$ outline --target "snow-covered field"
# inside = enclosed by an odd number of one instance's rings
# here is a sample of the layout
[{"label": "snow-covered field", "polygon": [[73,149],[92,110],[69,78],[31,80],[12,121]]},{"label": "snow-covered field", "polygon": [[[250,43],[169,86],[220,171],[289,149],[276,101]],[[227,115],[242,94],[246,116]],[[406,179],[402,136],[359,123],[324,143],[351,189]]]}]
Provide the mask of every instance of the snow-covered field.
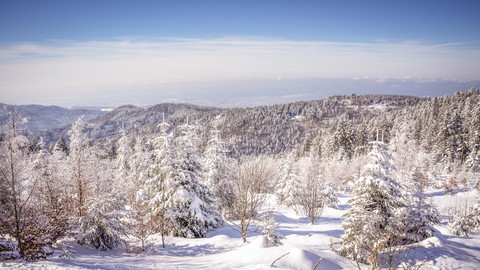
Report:
[{"label": "snow-covered field", "polygon": [[[329,248],[330,241],[335,240],[343,234],[341,223],[343,215],[348,208],[347,202],[350,196],[340,195],[339,209],[326,208],[319,221],[314,225],[310,225],[308,218],[297,216],[293,210],[283,206],[274,206],[276,212],[275,217],[280,224],[278,231],[286,237],[282,241],[284,245],[275,247],[262,248],[262,235],[256,234],[249,237],[247,243],[243,244],[241,235],[227,226],[220,228],[210,233],[207,238],[194,239],[176,238],[167,238],[166,247],[162,249],[160,237],[150,239],[150,251],[139,255],[126,252],[125,247],[115,249],[111,251],[101,252],[90,246],[79,246],[73,239],[69,242],[77,252],[74,259],[60,259],[61,249],[56,250],[54,255],[45,260],[34,262],[11,261],[2,263],[0,267],[4,269],[166,269],[313,269],[316,263],[320,260],[316,269],[355,269],[354,265],[347,259],[338,255]],[[421,247],[416,249],[413,254],[417,257],[428,258],[422,269],[480,269],[480,233],[473,233],[468,237],[459,237],[452,234],[447,224],[448,219],[444,217],[441,224],[436,226],[435,236],[422,242]],[[435,204],[437,204],[442,215],[447,214],[442,212],[449,203],[478,195],[471,192],[454,196],[446,195],[441,190],[433,190],[428,193]],[[269,209],[275,205],[271,197]],[[272,266],[273,261],[287,253],[279,260]]]}]

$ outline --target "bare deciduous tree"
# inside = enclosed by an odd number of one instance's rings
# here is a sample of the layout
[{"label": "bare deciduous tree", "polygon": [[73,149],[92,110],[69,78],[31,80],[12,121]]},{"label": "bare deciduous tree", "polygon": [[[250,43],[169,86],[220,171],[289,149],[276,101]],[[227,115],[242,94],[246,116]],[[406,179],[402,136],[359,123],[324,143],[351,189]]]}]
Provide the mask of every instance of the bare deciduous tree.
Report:
[{"label": "bare deciduous tree", "polygon": [[27,181],[25,149],[28,141],[24,136],[19,135],[17,129],[18,117],[14,111],[12,111],[5,128],[5,136],[0,146],[0,182],[2,194],[1,195],[1,225],[3,233],[8,234],[16,240],[20,257],[24,257],[25,253],[24,244],[24,238],[23,234],[25,217],[23,216],[25,211],[28,206],[27,204],[31,194],[31,190],[27,196],[22,196],[27,190],[25,185]]},{"label": "bare deciduous tree", "polygon": [[311,225],[319,218],[322,213],[325,206],[326,199],[325,201],[324,191],[325,187],[324,184],[320,178],[319,167],[318,161],[312,158],[306,158],[304,166],[304,171],[300,174],[303,179],[298,192],[296,211],[302,213],[310,219]]},{"label": "bare deciduous tree", "polygon": [[2,260],[7,259],[15,259],[17,256],[12,252],[15,248],[18,252],[19,257],[29,260],[35,260],[41,258],[45,258],[54,252],[46,251],[43,249],[52,242],[53,231],[56,227],[50,226],[48,218],[43,215],[41,209],[34,200],[37,180],[29,175],[29,162],[27,152],[28,139],[20,134],[18,126],[19,120],[18,116],[15,111],[11,111],[6,127],[3,139],[0,143],[0,234],[8,236],[16,241],[16,245],[12,243],[7,244],[0,247],[4,251],[11,252],[10,256],[2,253]]},{"label": "bare deciduous tree", "polygon": [[275,170],[265,158],[260,156],[261,157],[250,158],[243,160],[238,166],[233,185],[233,202],[231,207],[225,217],[227,224],[233,229],[241,234],[243,242],[245,243],[248,235],[258,230],[256,216],[259,209],[262,206],[266,199],[266,191],[268,188],[268,183],[275,175]]}]

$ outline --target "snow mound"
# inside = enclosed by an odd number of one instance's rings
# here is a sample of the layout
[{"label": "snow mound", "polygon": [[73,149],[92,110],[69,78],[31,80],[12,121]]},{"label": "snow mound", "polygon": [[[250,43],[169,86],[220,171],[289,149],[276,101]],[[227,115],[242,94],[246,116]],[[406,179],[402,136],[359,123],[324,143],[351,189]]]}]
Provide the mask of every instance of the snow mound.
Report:
[{"label": "snow mound", "polygon": [[324,269],[329,270],[338,269],[342,269],[340,266],[333,262],[332,262],[313,253],[299,248],[293,250],[287,255],[274,264],[274,266],[287,269],[313,269],[319,260],[321,260],[315,269]]}]

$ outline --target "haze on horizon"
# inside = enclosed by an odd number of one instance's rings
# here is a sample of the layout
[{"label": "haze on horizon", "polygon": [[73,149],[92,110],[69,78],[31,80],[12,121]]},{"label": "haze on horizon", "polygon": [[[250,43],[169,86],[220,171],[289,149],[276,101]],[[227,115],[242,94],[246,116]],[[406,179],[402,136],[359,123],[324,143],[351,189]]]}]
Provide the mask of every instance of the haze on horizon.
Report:
[{"label": "haze on horizon", "polygon": [[440,96],[480,86],[480,19],[476,13],[480,8],[479,1],[404,1],[400,2],[374,1],[258,1],[227,2],[223,1],[83,1],[79,2],[59,1],[12,1],[0,0],[0,102],[15,104],[35,104],[69,106],[116,106],[124,104],[149,105],[167,101],[187,102],[204,105],[225,106],[257,105],[320,98],[336,94],[367,93],[403,94],[421,96]]}]

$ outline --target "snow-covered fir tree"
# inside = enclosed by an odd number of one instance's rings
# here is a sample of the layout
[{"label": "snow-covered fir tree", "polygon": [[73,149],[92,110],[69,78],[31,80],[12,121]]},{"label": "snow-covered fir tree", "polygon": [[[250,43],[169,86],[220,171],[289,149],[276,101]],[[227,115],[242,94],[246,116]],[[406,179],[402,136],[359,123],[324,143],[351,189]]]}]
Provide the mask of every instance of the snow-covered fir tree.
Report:
[{"label": "snow-covered fir tree", "polygon": [[354,133],[353,128],[349,119],[347,115],[342,115],[338,121],[337,125],[332,131],[332,135],[329,147],[330,147],[330,151],[332,156],[339,160],[345,159],[349,159],[353,156],[354,150]]},{"label": "snow-covered fir tree", "polygon": [[406,243],[415,243],[421,241],[434,235],[434,230],[433,226],[439,223],[439,215],[437,210],[434,205],[429,204],[426,200],[426,197],[424,191],[423,175],[419,173],[415,173],[410,176],[411,179],[405,187],[405,208],[401,209],[397,215],[401,221],[400,223],[401,229],[405,234],[404,239]]},{"label": "snow-covered fir tree", "polygon": [[220,124],[220,119],[218,116],[214,121],[213,125],[214,127],[211,132],[211,137],[204,152],[204,159],[205,171],[203,172],[202,181],[214,194],[220,210],[230,207],[233,199],[232,184],[233,179],[232,162],[228,155],[229,151],[226,144],[221,137],[221,133],[218,127]]},{"label": "snow-covered fir tree", "polygon": [[175,191],[172,196],[173,202],[172,212],[173,220],[173,234],[177,236],[188,237],[205,237],[208,231],[215,228],[221,224],[220,214],[218,211],[218,207],[215,203],[213,192],[204,185],[199,183],[199,178],[204,169],[203,165],[200,162],[200,154],[196,149],[196,142],[197,138],[195,126],[187,124],[180,127],[180,134],[175,141],[175,153],[173,161],[173,168],[168,176]]},{"label": "snow-covered fir tree", "polygon": [[385,143],[377,141],[371,143],[373,148],[368,157],[370,162],[365,166],[361,176],[356,183],[355,195],[349,202],[352,206],[344,216],[345,220],[341,223],[345,233],[338,242],[341,246],[336,251],[343,256],[353,259],[355,261],[370,264],[374,262],[368,260],[377,245],[381,242],[388,242],[391,238],[396,237],[392,227],[394,223],[397,209],[404,207],[401,191],[400,183],[390,177],[390,173],[394,168],[391,162],[391,157],[385,149]]},{"label": "snow-covered fir tree", "polygon": [[475,171],[480,171],[480,104],[477,103],[472,113],[472,116],[469,127],[469,138],[468,145],[469,143],[470,152],[468,156],[467,161],[468,166],[472,168]]},{"label": "snow-covered fir tree", "polygon": [[92,198],[92,186],[95,179],[94,175],[96,171],[93,166],[95,165],[95,160],[88,143],[88,139],[84,132],[86,125],[81,116],[72,126],[72,128],[66,133],[70,136],[69,154],[67,160],[67,168],[66,170],[67,176],[70,180],[69,185],[71,189],[72,195],[75,201],[75,211],[78,218],[84,217],[86,209],[91,202]]},{"label": "snow-covered fir tree", "polygon": [[53,150],[53,152],[61,152],[67,155],[69,151],[68,145],[65,140],[65,138],[61,135],[55,144]]},{"label": "snow-covered fir tree", "polygon": [[455,235],[468,237],[469,234],[473,231],[477,230],[480,226],[480,200],[479,198],[471,211],[471,212],[461,216],[455,217],[454,221],[450,224],[452,230]]},{"label": "snow-covered fir tree", "polygon": [[298,173],[297,173],[293,155],[291,152],[286,158],[281,160],[281,163],[279,177],[280,177],[275,188],[275,193],[276,199],[278,204],[283,204],[290,207],[298,203],[298,195],[300,182]]},{"label": "snow-covered fir tree", "polygon": [[132,155],[132,150],[130,146],[130,140],[125,129],[120,129],[121,136],[118,142],[116,164],[117,168],[116,175],[119,180],[124,183],[127,183],[130,175],[130,169],[131,171],[129,160]]},{"label": "snow-covered fir tree", "polygon": [[185,237],[204,237],[208,231],[218,226],[221,222],[212,192],[204,185],[199,183],[199,177],[204,168],[199,161],[200,155],[195,149],[195,142],[194,127],[186,124],[180,128],[181,134],[176,139],[172,140],[173,134],[168,133],[169,125],[163,121],[161,125],[161,135],[154,140],[154,149],[152,153],[154,160],[147,170],[148,179],[145,184],[145,188],[140,192],[142,199],[150,204],[152,215],[161,215],[161,219],[168,223],[171,235]]},{"label": "snow-covered fir tree", "polygon": [[133,197],[136,201],[137,193],[144,185],[147,175],[146,176],[147,169],[152,163],[151,152],[147,149],[147,145],[143,137],[137,136],[132,150],[132,154],[128,160],[130,169],[130,179],[129,186],[127,190],[127,197],[130,201]]},{"label": "snow-covered fir tree", "polygon": [[120,245],[124,242],[123,238],[125,235],[125,227],[121,221],[122,215],[119,211],[124,209],[126,204],[126,196],[124,186],[115,181],[115,167],[110,159],[100,150],[92,148],[90,157],[93,162],[92,168],[94,169],[93,179],[90,192],[90,200],[87,201],[85,215],[80,218],[80,229],[81,237],[79,241],[81,243],[93,244],[97,249],[103,250],[112,249]]},{"label": "snow-covered fir tree", "polygon": [[137,190],[138,190],[138,184],[135,178],[136,177],[134,169],[132,165],[136,160],[137,156],[133,152],[133,150],[130,145],[130,139],[125,129],[120,129],[121,136],[118,141],[118,145],[116,159],[116,168],[115,175],[117,182],[121,189],[126,192],[127,198],[130,205],[134,203]]},{"label": "snow-covered fir tree", "polygon": [[325,206],[332,207],[330,208],[338,209],[338,205],[339,201],[338,196],[336,189],[333,185],[332,183],[327,183],[324,185],[324,189],[322,193],[324,202],[325,202]]},{"label": "snow-covered fir tree", "polygon": [[[169,133],[170,125],[164,121],[159,126],[161,134],[152,140],[153,149],[151,154],[152,159],[146,171],[146,178],[143,187],[137,192],[135,205],[133,211],[137,212],[137,220],[132,220],[139,226],[147,225],[151,228],[136,228],[137,232],[144,234],[149,231],[160,234],[162,238],[162,245],[164,246],[165,237],[172,232],[173,218],[173,208],[174,206],[173,195],[175,191],[175,182],[171,179],[174,163],[174,150],[172,140],[173,134]],[[141,151],[141,146],[137,144],[137,148],[139,148],[136,152]]]},{"label": "snow-covered fir tree", "polygon": [[105,250],[112,249],[124,243],[123,237],[125,236],[125,228],[121,221],[121,214],[117,211],[124,208],[125,202],[121,195],[107,193],[99,196],[86,210],[85,214],[80,220],[80,228],[82,232],[82,237],[79,242],[82,244],[84,243],[91,244],[100,250]]},{"label": "snow-covered fir tree", "polygon": [[259,225],[258,225],[262,232],[264,234],[262,243],[262,247],[267,247],[283,245],[282,241],[280,240],[286,238],[278,232],[277,229],[279,224],[278,223],[273,215],[272,211],[268,211],[264,213],[263,213],[260,220]]}]

